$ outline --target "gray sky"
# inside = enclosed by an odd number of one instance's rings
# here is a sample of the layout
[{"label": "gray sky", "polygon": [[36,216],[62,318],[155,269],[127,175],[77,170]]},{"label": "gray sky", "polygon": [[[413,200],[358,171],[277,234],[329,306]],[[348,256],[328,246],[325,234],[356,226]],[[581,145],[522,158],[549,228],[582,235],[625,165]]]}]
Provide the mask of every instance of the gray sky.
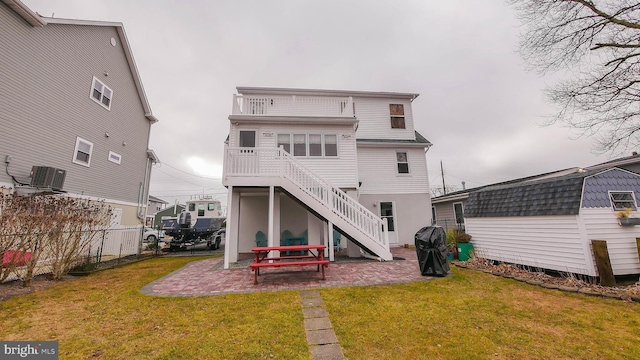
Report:
[{"label": "gray sky", "polygon": [[523,31],[512,9],[502,0],[458,0],[436,1],[412,0],[377,1],[289,0],[170,1],[166,0],[22,0],[33,10],[44,16],[123,22],[153,113],[161,121],[152,126],[150,145],[164,164],[154,167],[151,183],[151,194],[171,202],[187,199],[190,194],[213,194],[226,205],[225,189],[221,185],[223,146],[229,127],[228,119],[236,86],[257,86],[411,92],[421,93],[413,104],[416,129],[435,145],[426,153],[431,186],[443,186],[439,167],[442,160],[447,185],[459,186],[463,180],[468,188],[570,167],[592,165],[609,159],[608,155],[595,156],[589,139],[572,140],[577,136],[561,126],[540,127],[555,108],[543,99],[541,90],[554,80],[528,72],[517,51],[518,34]]}]

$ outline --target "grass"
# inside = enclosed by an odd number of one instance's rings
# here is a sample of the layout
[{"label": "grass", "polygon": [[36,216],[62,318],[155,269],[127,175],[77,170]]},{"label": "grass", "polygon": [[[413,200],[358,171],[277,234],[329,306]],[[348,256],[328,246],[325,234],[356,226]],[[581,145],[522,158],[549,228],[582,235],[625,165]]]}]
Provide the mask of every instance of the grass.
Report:
[{"label": "grass", "polygon": [[471,270],[453,269],[454,276],[440,280],[393,286],[332,289],[320,292],[332,318],[335,331],[347,358],[429,359],[640,359],[640,304],[545,289]]},{"label": "grass", "polygon": [[[338,288],[320,290],[345,356],[350,359],[619,359],[640,358],[640,304],[549,290],[471,270],[455,269],[452,277],[434,281],[388,286]],[[0,303],[0,340],[59,340],[61,359],[101,358],[108,359],[257,359],[265,358],[309,359],[298,292],[291,291],[184,298],[146,296],[138,292],[142,286],[198,258],[159,258],[105,271]]]}]

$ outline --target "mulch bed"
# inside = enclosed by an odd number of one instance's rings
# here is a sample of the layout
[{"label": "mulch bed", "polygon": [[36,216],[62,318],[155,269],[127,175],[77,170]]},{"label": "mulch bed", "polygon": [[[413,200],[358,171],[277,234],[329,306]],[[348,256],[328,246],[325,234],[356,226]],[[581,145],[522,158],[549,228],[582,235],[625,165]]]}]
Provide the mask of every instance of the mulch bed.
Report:
[{"label": "mulch bed", "polygon": [[495,263],[489,260],[478,258],[473,258],[464,262],[453,262],[454,266],[482,271],[494,275],[513,279],[535,285],[551,289],[556,289],[569,292],[577,292],[589,295],[617,298],[629,302],[633,301],[640,302],[640,280],[630,285],[619,285],[615,287],[604,287],[590,281],[584,281],[574,274],[551,274],[540,271],[529,271],[516,266],[512,264],[502,263]]}]

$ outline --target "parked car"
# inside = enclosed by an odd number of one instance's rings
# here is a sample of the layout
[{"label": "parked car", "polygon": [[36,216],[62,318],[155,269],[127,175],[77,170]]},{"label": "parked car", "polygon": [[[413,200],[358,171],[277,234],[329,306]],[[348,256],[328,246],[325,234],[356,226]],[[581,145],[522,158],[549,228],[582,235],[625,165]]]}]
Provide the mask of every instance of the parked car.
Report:
[{"label": "parked car", "polygon": [[220,249],[220,245],[222,240],[222,237],[225,236],[226,232],[226,228],[222,228],[218,230],[211,236],[211,238],[207,240],[207,247],[212,250]]},{"label": "parked car", "polygon": [[158,239],[163,239],[165,235],[164,231],[163,230],[159,230],[148,227],[144,227],[143,240],[143,242],[153,243],[154,242]]}]

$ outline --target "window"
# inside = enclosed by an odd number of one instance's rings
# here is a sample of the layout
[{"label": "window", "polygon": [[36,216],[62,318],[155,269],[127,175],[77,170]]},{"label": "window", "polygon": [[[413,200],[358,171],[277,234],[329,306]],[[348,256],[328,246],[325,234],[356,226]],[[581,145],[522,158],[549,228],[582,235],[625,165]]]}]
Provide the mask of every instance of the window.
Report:
[{"label": "window", "polygon": [[199,204],[198,207],[198,216],[201,217],[205,215],[205,204]]},{"label": "window", "polygon": [[401,174],[408,174],[409,172],[409,168],[408,164],[407,153],[405,152],[396,152],[398,173]]},{"label": "window", "polygon": [[240,132],[239,130],[239,143],[240,147],[252,147],[250,148],[256,147],[256,132],[252,130],[253,131],[245,131],[241,130]]},{"label": "window", "polygon": [[636,203],[633,191],[618,191],[616,192],[610,192],[610,197],[613,208],[615,211],[622,210],[628,208],[634,211],[637,210]]},{"label": "window", "polygon": [[79,137],[76,138],[76,143],[74,152],[74,156],[72,162],[81,165],[89,167],[90,165],[91,157],[93,146],[93,144]]},{"label": "window", "polygon": [[297,157],[338,157],[338,136],[335,134],[277,134],[277,146],[292,154]]},{"label": "window", "polygon": [[208,203],[208,207],[207,209],[208,211],[212,211],[215,210],[215,203]]},{"label": "window", "polygon": [[436,225],[437,221],[436,214],[436,207],[434,206],[433,205],[431,209],[432,215],[432,222],[431,220],[432,225]]},{"label": "window", "polygon": [[395,231],[394,217],[393,212],[393,203],[391,202],[380,202],[380,217],[384,219],[385,218],[387,219],[388,223],[388,231]]},{"label": "window", "polygon": [[103,83],[95,77],[93,77],[92,90],[90,96],[92,99],[101,105],[108,110],[110,110],[111,103],[113,95],[113,91]]},{"label": "window", "polygon": [[336,156],[338,155],[337,148],[337,135],[324,135],[324,155],[327,156]]},{"label": "window", "polygon": [[294,134],[293,137],[294,148],[293,149],[293,155],[296,156],[306,156],[306,134]]},{"label": "window", "polygon": [[403,104],[389,104],[390,109],[391,123],[391,128],[396,129],[405,129],[405,122],[404,109]]},{"label": "window", "polygon": [[111,151],[110,150],[108,160],[117,164],[121,164],[121,155],[118,154]]},{"label": "window", "polygon": [[188,211],[195,211],[195,203],[189,203],[188,207]]},{"label": "window", "polygon": [[463,206],[463,204],[459,202],[460,203],[455,203],[453,204],[454,208],[455,219],[457,224],[461,224],[464,223]]},{"label": "window", "polygon": [[290,134],[278,134],[277,137],[277,146],[279,147],[283,147],[284,151],[288,152],[286,153],[291,153],[291,138]]},{"label": "window", "polygon": [[322,156],[322,135],[318,134],[309,134],[308,139],[309,137],[309,156]]}]

